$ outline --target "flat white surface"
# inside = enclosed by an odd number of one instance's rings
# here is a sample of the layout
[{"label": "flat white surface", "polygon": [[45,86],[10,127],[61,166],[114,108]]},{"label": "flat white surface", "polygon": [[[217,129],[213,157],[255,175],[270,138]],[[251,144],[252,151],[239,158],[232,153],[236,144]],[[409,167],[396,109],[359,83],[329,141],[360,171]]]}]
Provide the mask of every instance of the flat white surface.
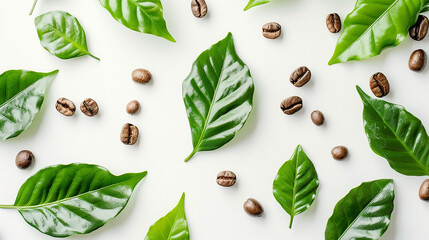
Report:
[{"label": "flat white surface", "polygon": [[[182,192],[186,192],[186,211],[192,240],[237,239],[324,239],[325,226],[337,201],[362,182],[383,178],[394,178],[396,191],[395,208],[390,226],[383,240],[423,240],[429,238],[427,228],[429,204],[418,199],[418,190],[425,177],[409,177],[398,174],[390,168],[386,161],[373,153],[369,147],[362,125],[362,104],[355,90],[356,83],[369,93],[368,78],[378,70],[385,73],[391,83],[391,92],[385,99],[405,106],[428,126],[429,118],[427,89],[429,89],[428,70],[418,73],[411,72],[407,66],[409,54],[418,47],[427,50],[428,37],[419,43],[408,38],[398,47],[384,51],[382,55],[368,60],[331,66],[327,65],[339,34],[331,34],[325,27],[325,16],[332,12],[338,12],[342,19],[353,9],[355,0],[275,0],[271,3],[243,12],[246,0],[207,0],[209,12],[204,19],[196,19],[191,13],[189,0],[163,0],[164,14],[168,28],[178,43],[172,43],[157,37],[132,31],[115,21],[97,0],[40,0],[32,17],[27,15],[33,0],[0,0],[0,71],[23,69],[46,72],[60,68],[60,73],[51,86],[41,113],[24,133],[17,138],[0,143],[0,203],[12,204],[21,184],[40,169],[51,165],[78,162],[98,164],[104,166],[116,174],[148,170],[148,175],[137,188],[129,204],[119,216],[91,234],[68,238],[97,240],[114,239],[136,240],[143,239],[150,225],[171,210],[178,202]],[[226,36],[229,31],[233,33],[237,53],[250,68],[255,82],[254,110],[245,126],[230,143],[215,151],[199,153],[187,164],[182,161],[192,150],[190,130],[181,94],[181,84],[199,53]],[[289,216],[272,196],[272,181],[280,166],[289,159],[298,144],[302,144],[305,151],[314,163],[321,183],[315,203],[304,213],[295,218],[293,229],[288,230]],[[85,30],[90,51],[101,59],[100,63],[89,57],[62,60],[50,55],[40,45],[33,22],[34,17],[45,12],[58,9],[66,11],[77,17]],[[27,224],[15,210],[0,210],[0,240],[32,239],[37,240],[51,239]],[[100,105],[100,114],[92,119],[78,111],[73,117],[67,118],[56,111],[54,105],[58,97],[68,97],[78,106],[85,97],[93,97]],[[136,146],[124,146],[119,139],[120,129],[127,121],[139,126],[141,136]],[[289,83],[288,78],[293,69],[305,64],[311,69],[313,77],[307,85],[297,89]],[[286,116],[279,109],[280,101],[292,95],[302,96],[305,107],[296,115]],[[37,160],[32,168],[25,170],[16,169],[14,158],[21,149],[33,150]],[[242,209],[242,204],[249,196],[258,199],[266,210],[262,218],[249,217]],[[277,40],[264,39],[261,34],[261,26],[268,21],[277,21],[282,25],[283,35]],[[237,186],[223,189],[214,182],[218,172],[226,169],[234,171],[238,177]],[[153,84],[139,85],[130,80],[131,70],[139,67],[148,68],[153,73]],[[341,162],[331,159],[330,150],[337,145],[346,145],[350,151],[350,158]],[[310,113],[317,108],[325,114],[326,124],[319,128],[310,121]],[[142,110],[134,116],[125,113],[126,103],[134,99],[140,100]]]}]

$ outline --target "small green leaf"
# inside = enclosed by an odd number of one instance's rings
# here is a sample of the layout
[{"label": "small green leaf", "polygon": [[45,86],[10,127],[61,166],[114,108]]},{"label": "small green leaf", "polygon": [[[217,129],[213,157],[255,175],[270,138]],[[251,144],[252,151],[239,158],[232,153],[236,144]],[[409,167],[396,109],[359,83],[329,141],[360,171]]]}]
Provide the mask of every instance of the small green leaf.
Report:
[{"label": "small green leaf", "polygon": [[165,216],[160,219],[151,226],[144,240],[189,240],[190,236],[188,228],[188,224],[186,219],[184,205],[185,198],[185,194],[183,193],[181,198],[177,206]]},{"label": "small green leaf", "polygon": [[244,11],[246,11],[253,7],[260,5],[265,4],[270,2],[270,0],[249,0],[249,1],[245,8],[244,7]]},{"label": "small green leaf", "polygon": [[328,221],[325,232],[325,240],[348,240],[352,239],[359,240],[377,240],[382,236],[389,226],[392,212],[394,208],[394,184],[392,179],[383,179],[370,182],[366,182],[353,189],[342,199],[336,205],[332,215]]},{"label": "small green leaf", "polygon": [[296,149],[291,159],[284,164],[279,170],[273,182],[273,195],[283,208],[291,217],[289,228],[291,228],[295,216],[307,210],[316,198],[316,193],[319,183],[317,173],[313,164],[307,156],[300,145]]},{"label": "small green leaf", "polygon": [[21,70],[9,70],[0,75],[0,89],[3,89],[0,93],[0,140],[4,140],[16,137],[22,133],[32,122],[34,118],[39,112],[44,101],[46,91],[49,85],[58,73],[58,70],[48,73],[43,73]]},{"label": "small green leaf", "polygon": [[252,77],[248,68],[236,54],[232,35],[230,32],[226,38],[220,41],[202,53],[193,64],[191,72],[183,82],[182,89],[182,93],[191,129],[193,142],[193,152],[184,160],[187,161],[198,151],[207,151],[216,149],[222,146],[228,142],[235,136],[236,132],[242,128],[252,110],[254,86]]},{"label": "small green leaf", "polygon": [[88,49],[87,46],[85,33],[79,22],[75,17],[64,11],[53,11],[41,15],[35,18],[34,22],[37,30],[38,36],[43,47],[51,54],[63,59],[68,59],[85,55],[88,55],[100,61],[100,59],[91,54]]}]

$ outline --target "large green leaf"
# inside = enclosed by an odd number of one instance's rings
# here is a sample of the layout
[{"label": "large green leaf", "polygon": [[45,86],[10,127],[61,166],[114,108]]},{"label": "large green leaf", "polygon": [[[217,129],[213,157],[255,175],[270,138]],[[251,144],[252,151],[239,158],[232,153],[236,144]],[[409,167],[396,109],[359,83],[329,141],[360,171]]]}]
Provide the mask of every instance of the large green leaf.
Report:
[{"label": "large green leaf", "polygon": [[317,173],[313,164],[307,156],[299,144],[290,160],[285,163],[279,170],[273,182],[273,195],[283,208],[291,217],[289,228],[291,228],[295,216],[307,210],[316,198],[316,193],[319,183]]},{"label": "large green leaf", "polygon": [[183,193],[181,198],[179,202],[176,207],[165,216],[160,219],[151,226],[144,240],[189,240],[190,236],[188,228],[188,224],[186,219],[184,206],[185,198],[185,194]]},{"label": "large green leaf", "polygon": [[390,103],[383,100],[371,98],[366,94],[357,86],[357,90],[364,104],[363,117],[365,131],[369,141],[370,146],[374,152],[387,160],[392,168],[398,172],[407,175],[414,175],[418,176],[425,175],[429,175],[429,138],[421,121],[409,112],[402,106]]},{"label": "large green leaf", "polygon": [[207,151],[216,149],[222,146],[232,139],[238,130],[242,128],[250,113],[253,105],[252,101],[254,89],[253,80],[248,68],[237,55],[235,51],[233,39],[230,32],[226,38],[220,41],[201,54],[194,63],[191,72],[184,81],[182,87],[182,93],[191,129],[193,142],[193,151],[185,161],[188,161],[197,151]]},{"label": "large green leaf", "polygon": [[113,175],[107,170],[96,165],[82,164],[71,164],[69,165],[59,165],[46,168],[41,170],[31,177],[21,186],[14,205],[13,206],[5,205],[0,206],[0,208],[6,208],[17,209],[25,220],[32,226],[41,232],[56,237],[65,237],[74,234],[85,234],[93,231],[101,227],[108,221],[120,213],[127,204],[136,185],[146,176],[147,172],[135,173],[131,173],[118,176]]},{"label": "large green leaf", "polygon": [[0,140],[4,140],[18,136],[31,124],[34,118],[40,110],[48,87],[52,80],[56,77],[58,70],[48,73],[43,73],[21,70],[9,70],[0,75]]},{"label": "large green leaf", "polygon": [[394,208],[394,184],[392,179],[383,179],[370,182],[365,182],[353,189],[342,199],[336,205],[332,215],[328,221],[325,232],[325,240],[377,240],[382,236],[389,226],[392,212]]},{"label": "large green leaf", "polygon": [[128,28],[139,32],[151,34],[164,38],[175,43],[175,40],[167,30],[166,23],[163,17],[163,8],[160,0],[99,0],[102,6],[110,12],[113,18]]},{"label": "large green leaf", "polygon": [[244,7],[244,11],[246,11],[253,7],[260,5],[265,4],[270,2],[270,0],[249,0],[249,1],[245,8]]},{"label": "large green leaf", "polygon": [[87,47],[85,32],[76,18],[68,13],[63,11],[52,11],[36,17],[34,21],[41,44],[49,53],[63,59],[68,59],[85,55],[88,55],[98,60],[100,59],[90,53]]},{"label": "large green leaf", "polygon": [[357,0],[355,8],[346,18],[344,22],[344,29],[339,39],[334,53],[328,64],[334,64],[344,62],[351,60],[360,60],[379,55],[384,48],[391,46],[396,46],[402,42],[407,35],[410,27],[416,22],[423,5],[428,3],[429,0]]}]

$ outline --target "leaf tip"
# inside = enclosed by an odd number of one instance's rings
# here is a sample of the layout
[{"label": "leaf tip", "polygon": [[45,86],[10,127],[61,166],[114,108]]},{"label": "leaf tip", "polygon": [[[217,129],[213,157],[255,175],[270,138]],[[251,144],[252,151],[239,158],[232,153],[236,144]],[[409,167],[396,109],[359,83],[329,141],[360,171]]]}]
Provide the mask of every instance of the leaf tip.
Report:
[{"label": "leaf tip", "polygon": [[356,89],[358,93],[362,100],[368,99],[370,97],[357,85],[356,84]]}]

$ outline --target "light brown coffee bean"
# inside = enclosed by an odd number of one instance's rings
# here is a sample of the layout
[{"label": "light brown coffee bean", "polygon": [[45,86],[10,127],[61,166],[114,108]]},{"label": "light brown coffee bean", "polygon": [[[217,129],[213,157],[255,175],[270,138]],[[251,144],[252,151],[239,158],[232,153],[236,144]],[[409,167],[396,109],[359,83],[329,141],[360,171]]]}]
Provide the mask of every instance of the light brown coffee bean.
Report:
[{"label": "light brown coffee bean", "polygon": [[426,179],[421,185],[420,189],[419,190],[419,195],[420,199],[425,200],[429,200],[429,179]]},{"label": "light brown coffee bean", "polygon": [[133,145],[137,142],[139,134],[139,131],[136,125],[135,127],[133,124],[127,123],[128,124],[123,125],[121,132],[120,137],[121,142],[127,145]]},{"label": "light brown coffee bean", "polygon": [[263,36],[269,39],[274,39],[278,38],[281,34],[281,25],[275,22],[271,22],[264,24],[262,28]]},{"label": "light brown coffee bean", "polygon": [[328,30],[332,33],[336,33],[340,32],[341,28],[341,21],[339,15],[336,13],[331,13],[333,14],[329,14],[326,19],[326,23]]},{"label": "light brown coffee bean", "polygon": [[424,39],[427,34],[429,26],[429,20],[426,16],[422,15],[419,15],[417,22],[409,29],[409,34],[411,38],[417,41],[422,41],[420,40]]},{"label": "light brown coffee bean", "polygon": [[90,117],[92,117],[98,114],[99,110],[98,103],[97,105],[96,101],[90,98],[86,98],[81,104],[80,107],[81,111],[86,115]]},{"label": "light brown coffee bean", "polygon": [[132,114],[134,114],[139,110],[140,106],[139,102],[136,100],[132,100],[134,101],[130,101],[127,105],[126,109],[127,113]]},{"label": "light brown coffee bean", "polygon": [[317,110],[316,110],[311,113],[311,118],[314,124],[318,126],[322,125],[323,124],[325,119],[324,118],[324,114],[321,112]]},{"label": "light brown coffee bean", "polygon": [[18,153],[15,160],[16,166],[21,169],[23,169],[28,168],[31,164],[32,162],[35,158],[32,152],[27,150],[23,150]]},{"label": "light brown coffee bean", "polygon": [[389,83],[386,76],[382,73],[380,72],[376,72],[378,73],[373,74],[370,79],[370,86],[371,90],[375,96],[380,98],[385,96],[389,93],[390,89]]},{"label": "light brown coffee bean", "polygon": [[339,160],[341,160],[347,157],[348,153],[348,149],[344,146],[337,146],[332,149],[331,153],[334,159]]},{"label": "light brown coffee bean", "polygon": [[236,174],[231,171],[222,171],[217,175],[217,179],[216,182],[221,186],[225,187],[229,187],[233,186],[236,182]]},{"label": "light brown coffee bean", "polygon": [[415,71],[421,71],[423,68],[425,64],[426,60],[426,55],[424,50],[420,49],[416,50],[411,54],[409,61],[409,66],[410,70]]},{"label": "light brown coffee bean", "polygon": [[132,80],[136,82],[144,84],[149,82],[152,78],[152,77],[151,73],[148,70],[140,68],[139,69],[135,69],[132,73]]},{"label": "light brown coffee bean", "polygon": [[253,216],[261,216],[263,212],[263,209],[261,204],[256,200],[252,198],[250,198],[244,203],[243,207],[246,213]]},{"label": "light brown coffee bean", "polygon": [[293,85],[297,87],[301,87],[303,86],[310,81],[311,77],[311,72],[306,66],[302,66],[294,70],[290,76],[290,81]]},{"label": "light brown coffee bean", "polygon": [[194,16],[198,18],[201,18],[205,16],[207,12],[207,5],[205,1],[206,0],[192,0],[191,3],[191,9]]},{"label": "light brown coffee bean", "polygon": [[57,111],[66,116],[71,116],[75,113],[76,109],[76,108],[73,102],[70,100],[66,98],[59,98],[56,103],[56,107]]},{"label": "light brown coffee bean", "polygon": [[303,102],[301,98],[297,96],[294,96],[287,98],[284,100],[282,102],[280,106],[281,109],[285,114],[290,115],[291,115],[299,111],[303,106]]}]

